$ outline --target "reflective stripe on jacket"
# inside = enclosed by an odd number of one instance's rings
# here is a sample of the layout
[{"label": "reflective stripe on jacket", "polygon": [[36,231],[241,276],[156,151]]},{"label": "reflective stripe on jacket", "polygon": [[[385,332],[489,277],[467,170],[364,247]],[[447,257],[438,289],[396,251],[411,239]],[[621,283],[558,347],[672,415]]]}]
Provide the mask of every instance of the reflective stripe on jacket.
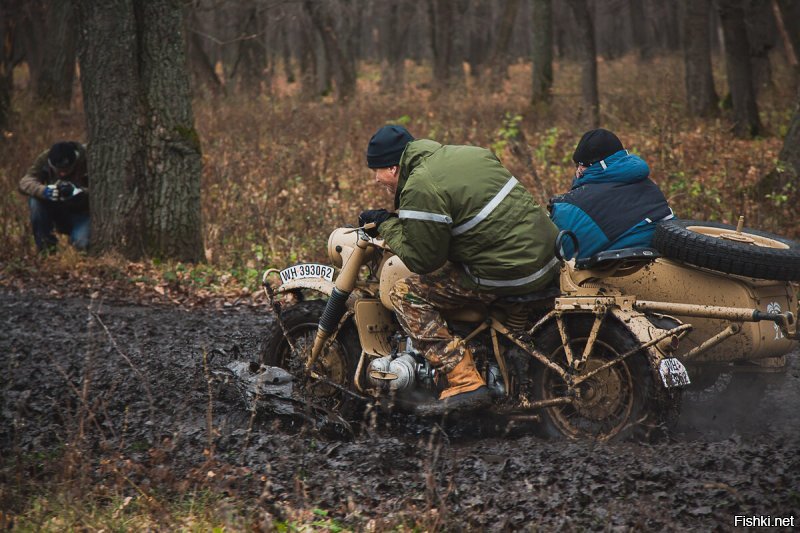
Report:
[{"label": "reflective stripe on jacket", "polygon": [[531,195],[502,165],[491,151],[479,147],[442,145],[430,140],[421,139],[408,144],[400,162],[400,174],[395,201],[399,216],[381,224],[380,233],[391,248],[413,272],[423,274],[441,268],[448,260],[464,266],[464,286],[504,294],[519,294],[535,290],[551,282],[559,267],[553,255],[553,245],[557,230],[543,209],[535,203]]}]

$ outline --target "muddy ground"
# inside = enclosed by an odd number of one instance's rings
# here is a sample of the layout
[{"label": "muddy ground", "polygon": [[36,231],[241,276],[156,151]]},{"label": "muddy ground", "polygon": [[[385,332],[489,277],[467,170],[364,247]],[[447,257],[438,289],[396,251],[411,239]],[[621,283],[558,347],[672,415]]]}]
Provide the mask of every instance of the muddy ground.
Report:
[{"label": "muddy ground", "polygon": [[734,526],[734,515],[792,516],[800,526],[800,365],[794,354],[784,381],[770,385],[761,403],[737,407],[733,412],[712,411],[698,402],[685,404],[678,430],[670,439],[654,444],[629,442],[605,444],[545,441],[531,435],[469,437],[453,435],[454,431],[393,420],[342,438],[271,419],[251,420],[233,393],[206,379],[210,364],[256,357],[259,333],[270,318],[264,309],[191,310],[80,298],[53,299],[44,293],[0,291],[0,453],[4,457],[0,473],[6,504],[12,501],[21,466],[29,478],[65,475],[52,468],[33,465],[30,458],[60,457],[77,445],[86,477],[96,488],[125,475],[143,491],[171,491],[211,484],[251,503],[253,518],[281,519],[288,508],[322,508],[347,527],[385,529],[398,524],[416,522],[426,528],[502,530],[528,528],[583,530],[671,529],[726,530]]}]

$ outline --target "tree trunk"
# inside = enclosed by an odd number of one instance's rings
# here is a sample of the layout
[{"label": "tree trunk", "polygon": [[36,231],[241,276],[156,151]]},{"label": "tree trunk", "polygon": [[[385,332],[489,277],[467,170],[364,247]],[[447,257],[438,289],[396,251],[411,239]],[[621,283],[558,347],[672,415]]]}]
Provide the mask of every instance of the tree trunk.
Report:
[{"label": "tree trunk", "polygon": [[15,35],[15,21],[6,5],[0,5],[0,133],[10,125],[11,111],[11,101],[13,86],[14,51]]},{"label": "tree trunk", "polygon": [[593,18],[589,12],[589,7],[586,0],[567,0],[575,18],[575,35],[581,49],[581,87],[583,99],[582,122],[586,128],[590,129],[599,127],[599,102],[597,65]]},{"label": "tree trunk", "polygon": [[790,62],[794,61],[793,65],[796,69],[800,60],[800,3],[796,0],[774,0],[774,5],[777,5],[778,13],[775,17],[780,16],[780,21],[781,31],[784,38],[792,49],[786,51],[790,58]]},{"label": "tree trunk", "polygon": [[97,252],[117,251],[133,260],[147,256],[199,262],[203,257],[200,192],[201,159],[199,138],[194,128],[184,50],[180,5],[170,0],[109,0],[101,2],[78,0],[79,18],[83,26],[80,47],[81,76],[90,145],[89,172],[92,177],[91,201],[93,250]]},{"label": "tree trunk", "polygon": [[794,113],[776,166],[772,171],[760,179],[752,188],[750,192],[753,198],[762,202],[769,199],[773,200],[777,197],[784,196],[786,200],[786,207],[792,211],[796,209],[799,193],[796,185],[800,179],[800,93],[796,101]]},{"label": "tree trunk", "polygon": [[186,49],[187,61],[193,88],[198,93],[202,87],[210,91],[215,96],[225,93],[225,87],[216,72],[214,64],[207,52],[203,36],[201,32],[203,27],[195,6],[187,2],[184,6],[183,12],[184,26],[184,33],[186,37]]},{"label": "tree trunk", "polygon": [[348,53],[345,41],[336,31],[332,14],[325,3],[306,0],[303,5],[305,10],[322,38],[325,50],[334,68],[334,77],[337,84],[338,97],[339,101],[349,101],[356,93],[356,72],[354,59]]},{"label": "tree trunk", "polygon": [[454,52],[453,47],[455,28],[454,22],[455,14],[455,6],[452,0],[429,0],[431,43],[433,54],[433,85],[438,90],[446,89],[451,84],[451,68]]},{"label": "tree trunk", "polygon": [[638,50],[640,60],[648,61],[653,57],[652,42],[650,36],[649,26],[650,24],[644,8],[644,0],[629,0],[629,9],[634,45]]},{"label": "tree trunk", "polygon": [[553,31],[552,0],[533,0],[532,18],[533,38],[532,69],[532,104],[550,101],[553,81]]},{"label": "tree trunk", "polygon": [[301,31],[303,37],[300,41],[301,48],[299,50],[302,98],[306,100],[312,100],[318,97],[320,93],[318,89],[320,85],[319,74],[320,69],[318,63],[320,61],[324,62],[324,57],[318,59],[317,46],[317,39],[316,30],[309,24],[302,24]]},{"label": "tree trunk", "polygon": [[747,29],[747,36],[750,46],[750,56],[753,79],[753,86],[756,96],[763,89],[772,85],[772,70],[769,57],[770,52],[776,44],[777,28],[772,10],[771,0],[748,0],[745,10],[745,21]]},{"label": "tree trunk", "polygon": [[243,22],[238,25],[243,33],[238,42],[238,51],[237,56],[230,76],[238,78],[240,87],[245,93],[260,93],[262,84],[266,81],[270,81],[266,75],[266,51],[263,41],[263,28],[259,22],[257,8],[251,7],[243,13]]},{"label": "tree trunk", "polygon": [[752,71],[750,63],[750,46],[748,41],[742,0],[717,0],[720,18],[724,39],[728,83],[732,99],[734,116],[734,134],[741,138],[748,138],[759,134],[761,127],[752,81]]},{"label": "tree trunk", "polygon": [[783,147],[778,157],[779,165],[784,172],[788,173],[788,179],[785,181],[796,184],[800,178],[800,95],[795,106],[795,111],[789,129],[785,138]]},{"label": "tree trunk", "polygon": [[495,87],[499,86],[507,76],[508,65],[509,61],[508,52],[514,25],[520,5],[520,0],[505,0],[504,7],[494,48],[491,62],[492,76],[492,82]]},{"label": "tree trunk", "polygon": [[712,70],[711,53],[711,45],[709,35],[711,7],[709,0],[681,0],[683,20],[684,42],[684,60],[685,84],[688,112],[694,116],[711,116],[716,114],[718,98],[715,90]]},{"label": "tree trunk", "polygon": [[482,75],[482,70],[485,66],[489,55],[492,27],[486,22],[491,20],[492,11],[491,6],[491,0],[475,0],[472,4],[472,8],[469,27],[470,29],[470,37],[467,44],[466,56],[470,67],[470,75],[476,79],[480,79]]},{"label": "tree trunk", "polygon": [[37,100],[41,103],[68,107],[72,99],[72,91],[75,72],[77,39],[78,35],[74,8],[72,0],[50,0],[45,3],[45,34],[44,53],[41,57],[41,64],[34,85]]},{"label": "tree trunk", "polygon": [[404,53],[409,33],[411,19],[406,11],[411,7],[401,2],[392,2],[387,6],[388,10],[381,19],[380,45],[385,59],[381,77],[381,89],[386,92],[395,93],[402,90],[405,83],[405,70]]}]

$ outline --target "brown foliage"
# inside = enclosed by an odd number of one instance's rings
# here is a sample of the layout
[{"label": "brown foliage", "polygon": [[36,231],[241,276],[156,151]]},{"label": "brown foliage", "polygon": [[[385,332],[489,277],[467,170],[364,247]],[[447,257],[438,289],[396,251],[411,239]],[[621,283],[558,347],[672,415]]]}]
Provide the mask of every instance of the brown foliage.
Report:
[{"label": "brown foliage", "polygon": [[[444,143],[489,145],[542,203],[547,196],[567,189],[572,179],[571,154],[582,131],[578,118],[580,99],[578,66],[571,63],[556,63],[551,106],[529,108],[530,65],[514,64],[500,92],[472,82],[441,95],[430,94],[430,69],[409,63],[406,88],[396,96],[380,93],[377,67],[362,64],[356,101],[341,105],[329,99],[316,102],[301,101],[297,87],[276,81],[271,96],[204,97],[195,100],[195,115],[204,155],[202,194],[205,247],[209,267],[149,264],[135,267],[154,270],[152,291],[159,286],[174,293],[180,286],[192,293],[224,286],[220,272],[230,272],[231,293],[257,286],[258,272],[269,266],[281,267],[299,261],[325,261],[325,242],[331,228],[354,223],[361,208],[391,207],[392,199],[375,185],[364,161],[364,148],[371,134],[384,123],[402,121],[416,137],[429,137]],[[642,66],[632,57],[599,63],[601,126],[616,131],[626,146],[649,162],[652,175],[666,193],[679,217],[731,221],[744,214],[748,224],[798,238],[798,230],[782,196],[755,197],[749,187],[773,168],[792,109],[791,84],[778,83],[760,96],[763,121],[773,136],[752,140],[734,139],[727,119],[689,119],[685,113],[681,63],[679,57],[659,57]],[[15,271],[28,281],[40,272],[52,273],[35,259],[24,197],[15,192],[17,182],[37,153],[58,139],[84,138],[79,100],[68,113],[45,113],[23,96],[14,100],[20,113],[15,126],[0,143],[0,179],[6,192],[0,199],[0,258],[7,276]],[[137,288],[130,266],[120,266],[121,290]],[[91,268],[82,263],[80,267],[102,276],[102,267]],[[791,76],[787,69],[776,71],[776,78]]]}]

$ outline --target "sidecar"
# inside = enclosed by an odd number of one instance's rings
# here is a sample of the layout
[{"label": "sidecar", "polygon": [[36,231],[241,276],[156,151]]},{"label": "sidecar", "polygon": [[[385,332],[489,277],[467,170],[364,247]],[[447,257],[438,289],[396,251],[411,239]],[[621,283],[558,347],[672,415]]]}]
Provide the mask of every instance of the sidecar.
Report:
[{"label": "sidecar", "polygon": [[677,304],[670,314],[694,328],[682,339],[676,356],[684,362],[697,386],[710,385],[721,373],[754,374],[780,373],[785,369],[786,354],[797,348],[796,325],[787,323],[785,329],[777,322],[764,321],[742,322],[732,318],[714,318],[703,312],[710,306],[759,310],[765,313],[796,313],[798,284],[792,280],[800,279],[800,247],[797,243],[779,236],[757,230],[717,223],[686,220],[663,222],[657,229],[653,245],[663,255],[639,270],[628,275],[611,278],[607,281],[624,293],[634,295],[637,299]]}]

